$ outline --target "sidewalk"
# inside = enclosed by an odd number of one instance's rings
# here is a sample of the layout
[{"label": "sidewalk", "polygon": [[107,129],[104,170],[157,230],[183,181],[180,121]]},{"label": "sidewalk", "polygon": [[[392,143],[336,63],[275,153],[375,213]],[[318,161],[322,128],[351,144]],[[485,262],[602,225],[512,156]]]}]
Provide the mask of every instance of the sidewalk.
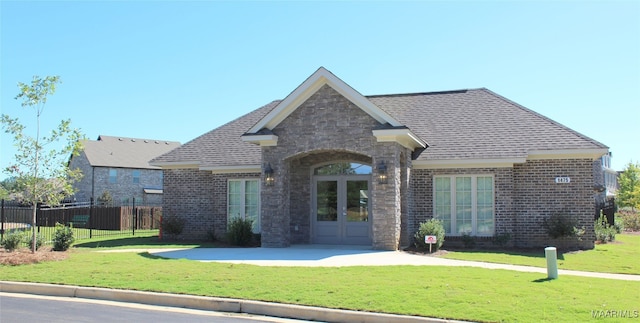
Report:
[{"label": "sidewalk", "polygon": [[[167,258],[182,258],[205,262],[218,262],[267,266],[297,266],[320,267],[367,266],[407,265],[424,266],[461,266],[520,271],[524,272],[547,273],[547,268],[468,261],[449,259],[425,255],[413,254],[401,251],[385,251],[373,250],[369,247],[350,247],[321,245],[295,245],[288,248],[209,248],[145,250],[154,255]],[[559,276],[565,275],[635,281],[640,281],[640,275],[616,274],[578,271],[570,270],[558,270]]]}]

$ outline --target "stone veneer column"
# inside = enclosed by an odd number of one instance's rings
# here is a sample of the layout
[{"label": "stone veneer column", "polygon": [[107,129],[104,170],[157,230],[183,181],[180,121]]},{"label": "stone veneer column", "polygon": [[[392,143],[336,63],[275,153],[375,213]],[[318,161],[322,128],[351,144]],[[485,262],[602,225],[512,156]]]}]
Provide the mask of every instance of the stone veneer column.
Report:
[{"label": "stone veneer column", "polygon": [[274,159],[272,160],[265,159],[265,163],[269,162],[274,172],[274,182],[272,186],[265,186],[264,173],[261,178],[261,242],[262,247],[286,247],[290,246],[290,216],[288,184],[289,180],[288,162]]},{"label": "stone veneer column", "polygon": [[[401,172],[400,153],[397,145],[389,143],[378,143],[378,155],[373,158],[373,163],[374,173],[372,186],[373,190],[372,212],[373,216],[372,222],[373,240],[373,248],[383,250],[397,250],[400,242],[401,226]],[[388,182],[385,184],[378,183],[378,175],[377,166],[383,160],[387,168]]]}]

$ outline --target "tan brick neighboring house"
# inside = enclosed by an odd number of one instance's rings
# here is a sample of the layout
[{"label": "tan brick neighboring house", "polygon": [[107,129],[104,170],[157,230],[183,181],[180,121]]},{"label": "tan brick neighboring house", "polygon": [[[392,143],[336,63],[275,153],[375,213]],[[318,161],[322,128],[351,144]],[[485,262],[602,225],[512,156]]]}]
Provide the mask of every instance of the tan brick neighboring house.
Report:
[{"label": "tan brick neighboring house", "polygon": [[70,169],[80,168],[84,175],[81,181],[74,184],[76,190],[75,199],[79,201],[88,201],[92,197],[97,200],[105,192],[109,192],[115,205],[132,203],[134,196],[137,204],[158,205],[162,204],[163,173],[160,167],[150,165],[149,161],[153,158],[168,152],[180,146],[179,142],[160,140],[114,137],[101,135],[95,140],[87,140],[83,142],[83,151],[77,156],[73,156],[69,163]]},{"label": "tan brick neighboring house", "polygon": [[150,163],[164,169],[164,215],[184,217],[189,238],[205,238],[210,231],[219,236],[225,232],[228,220],[235,216],[254,220],[254,231],[261,233],[263,247],[285,247],[295,244],[349,244],[370,245],[376,249],[394,250],[410,244],[420,222],[435,217],[444,220],[449,242],[468,234],[483,242],[508,232],[511,246],[536,247],[560,243],[549,238],[542,228],[542,220],[556,213],[574,217],[587,230],[582,240],[562,241],[566,247],[592,248],[594,243],[594,162],[608,152],[608,147],[484,88],[442,92],[363,96],[329,71],[321,67],[283,100],[275,101],[207,133],[155,159]]}]

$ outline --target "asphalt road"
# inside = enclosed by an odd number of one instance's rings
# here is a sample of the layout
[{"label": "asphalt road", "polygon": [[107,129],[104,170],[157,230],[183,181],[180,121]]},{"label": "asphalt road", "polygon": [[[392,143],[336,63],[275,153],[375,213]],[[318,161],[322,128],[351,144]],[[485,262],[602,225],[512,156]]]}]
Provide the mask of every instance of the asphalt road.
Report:
[{"label": "asphalt road", "polygon": [[166,322],[188,322],[192,323],[207,322],[242,323],[255,323],[259,322],[280,323],[299,323],[308,321],[275,318],[243,314],[227,313],[137,304],[63,297],[38,296],[34,295],[6,293],[0,293],[0,323],[27,322],[50,322],[54,323],[85,322],[133,322],[140,323],[147,322],[151,323]]}]

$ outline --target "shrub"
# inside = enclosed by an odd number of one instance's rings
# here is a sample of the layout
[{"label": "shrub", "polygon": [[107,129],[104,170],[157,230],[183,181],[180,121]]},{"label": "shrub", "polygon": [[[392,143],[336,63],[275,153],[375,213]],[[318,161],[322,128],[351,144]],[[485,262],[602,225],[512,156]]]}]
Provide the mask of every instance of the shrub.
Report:
[{"label": "shrub", "polygon": [[11,252],[19,248],[24,239],[24,235],[21,232],[11,231],[4,236],[4,238],[0,244],[5,249],[10,252]]},{"label": "shrub", "polygon": [[247,246],[251,242],[253,237],[252,226],[252,221],[247,219],[243,219],[238,217],[234,217],[228,225],[227,232],[227,239],[230,244],[240,246]]},{"label": "shrub", "polygon": [[161,230],[166,234],[171,235],[174,240],[177,236],[181,234],[184,228],[185,223],[185,219],[175,216],[167,216],[162,218]]},{"label": "shrub", "polygon": [[595,221],[594,226],[595,235],[597,240],[603,243],[615,240],[616,230],[615,226],[610,225],[607,220],[605,216],[601,214],[598,220]]},{"label": "shrub", "polygon": [[[44,243],[44,239],[42,235],[41,234],[37,234],[36,237],[36,241],[35,250],[38,250]],[[31,235],[29,235],[28,240],[29,247],[32,251],[33,249],[33,236]]]},{"label": "shrub", "polygon": [[508,246],[507,245],[511,238],[511,235],[508,233],[502,233],[500,234],[495,234],[492,240],[493,244],[502,247]]},{"label": "shrub", "polygon": [[640,212],[636,212],[628,210],[622,210],[615,216],[620,219],[623,226],[625,230],[630,231],[640,231]]},{"label": "shrub", "polygon": [[54,233],[53,240],[53,251],[65,251],[69,249],[71,245],[74,241],[73,232],[71,228],[59,223],[56,223],[55,228],[56,228]]},{"label": "shrub", "polygon": [[555,213],[547,218],[543,219],[542,226],[550,237],[555,239],[559,238],[568,237],[576,237],[580,240],[584,233],[584,229],[578,228],[576,219],[568,215],[564,215],[559,213]]},{"label": "shrub", "polygon": [[442,221],[433,218],[425,222],[420,223],[418,231],[414,235],[414,243],[417,248],[423,250],[429,250],[429,244],[425,243],[425,236],[429,236],[431,235],[436,236],[437,242],[431,246],[436,248],[432,250],[436,251],[439,250],[443,243],[445,239],[445,231],[443,226]]},{"label": "shrub", "polygon": [[461,236],[461,239],[463,243],[465,248],[470,249],[474,248],[476,243],[474,238],[470,235],[466,233]]}]

